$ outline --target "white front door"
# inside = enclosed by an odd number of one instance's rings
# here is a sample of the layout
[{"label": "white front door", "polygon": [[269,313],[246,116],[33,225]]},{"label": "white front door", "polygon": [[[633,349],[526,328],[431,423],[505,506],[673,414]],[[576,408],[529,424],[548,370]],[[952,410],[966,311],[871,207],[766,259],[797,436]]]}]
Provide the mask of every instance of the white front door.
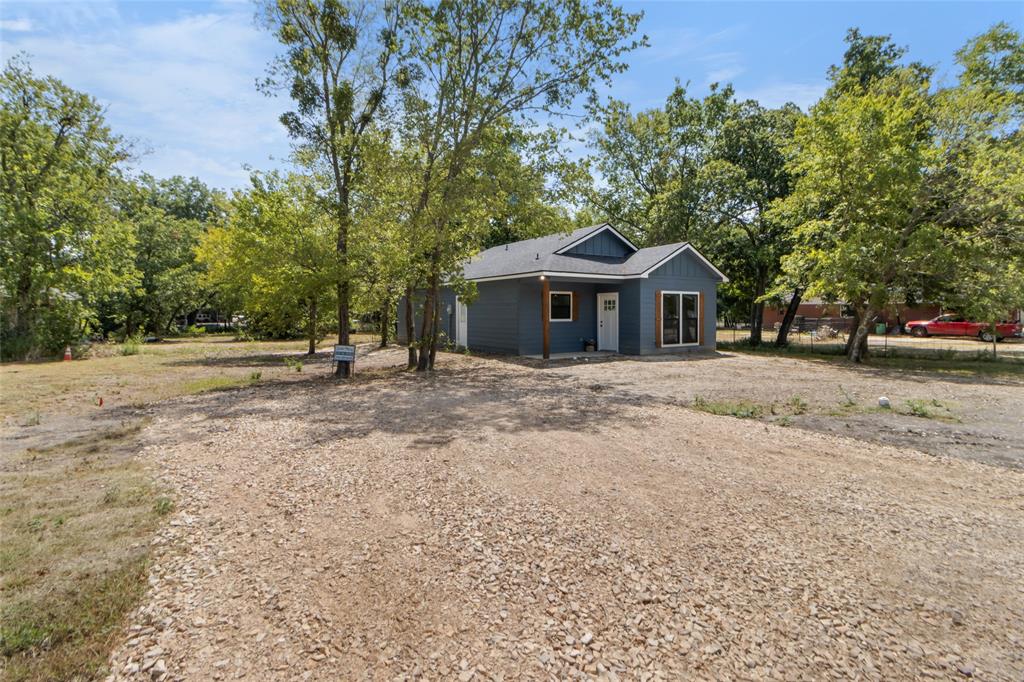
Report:
[{"label": "white front door", "polygon": [[468,346],[468,308],[458,296],[456,299],[456,345],[464,348]]},{"label": "white front door", "polygon": [[598,323],[598,349],[619,352],[619,322],[618,309],[619,295],[615,293],[597,293]]}]

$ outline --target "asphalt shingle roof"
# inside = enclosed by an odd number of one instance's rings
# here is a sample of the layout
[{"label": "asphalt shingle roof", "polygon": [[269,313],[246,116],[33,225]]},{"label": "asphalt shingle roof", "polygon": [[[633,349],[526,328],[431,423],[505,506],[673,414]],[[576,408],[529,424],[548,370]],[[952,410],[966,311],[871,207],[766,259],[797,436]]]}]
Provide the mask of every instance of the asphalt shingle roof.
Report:
[{"label": "asphalt shingle roof", "polygon": [[601,229],[605,223],[579,229],[567,234],[554,234],[490,248],[477,255],[464,267],[464,276],[471,280],[526,274],[542,271],[571,273],[583,276],[592,275],[639,276],[663,259],[687,244],[682,242],[641,249],[624,258],[614,258],[557,254],[556,251]]}]

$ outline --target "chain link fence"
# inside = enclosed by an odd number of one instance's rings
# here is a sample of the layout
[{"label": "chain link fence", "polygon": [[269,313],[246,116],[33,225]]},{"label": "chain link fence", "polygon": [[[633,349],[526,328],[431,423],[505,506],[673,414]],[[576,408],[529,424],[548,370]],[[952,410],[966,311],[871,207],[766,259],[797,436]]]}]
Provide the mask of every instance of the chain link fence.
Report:
[{"label": "chain link fence", "polygon": [[[964,359],[985,357],[991,360],[994,344],[972,337],[915,337],[890,329],[883,333],[871,333],[868,338],[869,352],[878,355],[887,355],[897,357],[931,357]],[[787,338],[790,347],[814,353],[843,354],[850,333],[847,327],[836,324],[830,319],[822,318],[820,325],[793,326]],[[718,327],[717,340],[720,345],[738,345],[747,343],[750,337],[750,327],[741,325],[722,326]],[[996,344],[996,356],[1024,361],[1024,338],[1007,338]],[[762,344],[775,345],[777,330],[764,329],[762,333]]]}]

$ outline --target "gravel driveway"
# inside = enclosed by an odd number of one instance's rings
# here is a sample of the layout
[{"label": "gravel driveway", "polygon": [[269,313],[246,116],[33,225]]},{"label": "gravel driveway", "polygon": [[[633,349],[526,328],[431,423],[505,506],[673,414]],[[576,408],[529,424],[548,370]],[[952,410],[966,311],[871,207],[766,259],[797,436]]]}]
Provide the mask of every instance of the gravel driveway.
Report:
[{"label": "gravel driveway", "polygon": [[673,403],[670,386],[639,385],[650,372],[679,375],[729,371],[729,361],[652,363],[639,370],[626,364],[542,369],[446,354],[435,377],[422,378],[386,369],[403,360],[402,350],[372,353],[351,385],[340,386],[322,378],[177,400],[155,411],[143,452],[179,499],[178,511],[159,538],[148,600],[131,618],[126,641],[113,655],[114,676],[147,679],[509,679],[532,678],[690,679],[955,678],[1022,680],[1024,669],[1024,474],[1011,470],[817,432],[698,412]]}]

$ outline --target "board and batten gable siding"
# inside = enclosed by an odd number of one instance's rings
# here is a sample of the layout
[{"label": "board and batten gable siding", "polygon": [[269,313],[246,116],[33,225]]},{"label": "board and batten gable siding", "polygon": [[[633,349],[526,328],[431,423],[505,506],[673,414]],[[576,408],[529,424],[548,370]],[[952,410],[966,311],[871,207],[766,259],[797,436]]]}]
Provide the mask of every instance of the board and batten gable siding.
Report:
[{"label": "board and batten gable siding", "polygon": [[[639,309],[642,341],[639,354],[670,353],[688,350],[699,350],[714,349],[716,344],[717,311],[716,307],[718,278],[715,273],[690,252],[686,251],[676,256],[650,274],[647,278],[639,280],[642,284]],[[656,297],[658,291],[677,291],[700,292],[703,304],[702,331],[703,343],[699,345],[658,347],[656,343],[656,320],[661,317],[656,311]]]},{"label": "board and batten gable siding", "polygon": [[[571,291],[575,299],[573,306],[576,316],[573,321],[550,322],[550,353],[582,352],[584,348],[582,339],[596,340],[596,285],[589,283],[561,282],[552,279],[549,283],[551,292]],[[518,321],[519,339],[518,354],[523,355],[537,355],[543,353],[542,320],[542,283],[537,277],[526,280],[519,280],[519,317]]]},{"label": "board and batten gable siding", "polygon": [[586,256],[616,258],[622,258],[633,252],[631,248],[608,229],[567,250],[564,255]]},{"label": "board and batten gable siding", "polygon": [[503,354],[517,354],[519,345],[518,309],[520,292],[518,280],[502,280],[491,282],[480,282],[476,283],[477,295],[473,302],[468,305],[467,343],[469,350]]}]

